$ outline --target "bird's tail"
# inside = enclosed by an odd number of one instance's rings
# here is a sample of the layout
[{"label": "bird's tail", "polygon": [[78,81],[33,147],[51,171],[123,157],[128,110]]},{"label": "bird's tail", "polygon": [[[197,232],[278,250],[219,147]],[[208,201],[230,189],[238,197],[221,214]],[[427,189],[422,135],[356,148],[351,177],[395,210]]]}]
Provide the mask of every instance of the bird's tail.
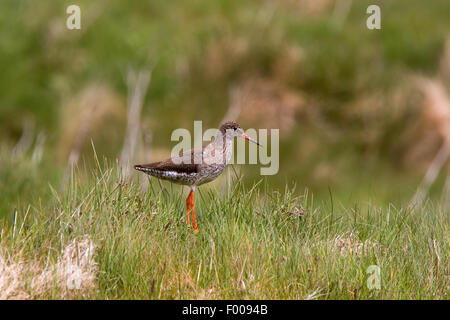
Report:
[{"label": "bird's tail", "polygon": [[148,168],[145,167],[141,165],[134,165],[134,169],[140,171],[144,172],[148,172]]}]

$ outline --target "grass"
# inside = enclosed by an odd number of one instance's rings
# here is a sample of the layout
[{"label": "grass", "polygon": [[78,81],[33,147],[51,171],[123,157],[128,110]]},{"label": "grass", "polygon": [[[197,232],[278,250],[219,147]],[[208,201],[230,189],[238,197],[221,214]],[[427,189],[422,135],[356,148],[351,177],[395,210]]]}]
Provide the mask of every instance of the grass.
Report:
[{"label": "grass", "polygon": [[[15,279],[21,279],[8,298],[19,296],[48,299],[71,298],[115,299],[366,299],[448,299],[449,288],[448,243],[449,212],[430,202],[419,208],[396,208],[392,205],[381,208],[361,203],[351,208],[338,205],[330,193],[330,200],[317,203],[309,193],[298,196],[293,189],[287,188],[282,192],[270,189],[266,180],[247,189],[238,176],[227,192],[201,186],[196,194],[196,208],[200,231],[197,235],[185,224],[184,195],[179,188],[169,184],[160,184],[151,178],[148,191],[143,191],[140,182],[145,176],[129,181],[121,179],[118,169],[112,164],[94,169],[92,173],[75,172],[64,191],[58,192],[52,186],[53,199],[44,205],[37,202],[18,210],[13,223],[3,225],[1,232],[0,252],[6,264],[33,265],[33,270],[25,268]],[[89,239],[95,249],[89,270],[82,266],[78,275],[94,273],[93,283],[84,286],[82,275],[80,289],[67,289],[67,279],[47,281],[43,288],[36,288],[36,278],[47,270],[55,270],[68,246],[84,239]],[[381,290],[369,290],[366,283],[370,275],[366,269],[371,265],[379,266],[381,271]],[[81,254],[79,250],[71,261],[77,266]]]},{"label": "grass", "polygon": [[[1,43],[0,65],[4,76],[0,78],[0,298],[165,298],[396,299],[449,299],[449,227],[448,205],[439,201],[447,173],[443,173],[430,190],[430,199],[418,209],[405,206],[423,177],[423,168],[404,164],[402,137],[412,123],[413,109],[421,107],[408,87],[411,75],[441,76],[448,89],[444,60],[449,27],[447,0],[436,0],[426,6],[419,0],[379,1],[382,9],[382,30],[372,32],[365,27],[366,9],[372,1],[355,1],[344,22],[333,21],[333,6],[314,16],[297,8],[292,1],[267,1],[167,1],[135,2],[78,0],[82,10],[82,32],[64,30],[65,9],[71,2],[7,0],[0,3]],[[191,129],[193,120],[204,120],[204,128],[218,126],[230,103],[230,87],[259,78],[273,85],[278,96],[293,91],[306,98],[306,106],[296,113],[292,131],[275,122],[280,129],[280,173],[257,184],[259,167],[245,166],[245,180],[235,176],[236,185],[229,189],[202,186],[195,195],[200,232],[196,235],[185,224],[184,202],[186,194],[180,188],[151,179],[148,191],[142,189],[143,174],[124,182],[114,163],[101,166],[91,158],[89,140],[94,142],[100,155],[113,159],[120,153],[128,93],[125,76],[129,68],[147,69],[153,66],[152,79],[142,112],[142,130],[152,138],[144,147],[147,153],[167,149],[172,130],[179,127]],[[103,105],[113,100],[119,105],[117,114],[101,118],[84,141],[82,159],[86,161],[68,180],[63,179],[69,154],[86,104],[79,99],[86,90],[96,90],[98,84],[107,89]],[[381,290],[369,290],[366,285],[369,265],[379,265],[381,272]],[[242,127],[271,128],[264,117],[251,123],[243,117]],[[33,140],[25,150],[16,149],[28,126]],[[43,133],[48,138],[39,153],[37,134]],[[70,289],[68,283],[79,285],[79,289]],[[65,111],[73,105],[74,115]],[[289,187],[295,180],[298,190]]]}]

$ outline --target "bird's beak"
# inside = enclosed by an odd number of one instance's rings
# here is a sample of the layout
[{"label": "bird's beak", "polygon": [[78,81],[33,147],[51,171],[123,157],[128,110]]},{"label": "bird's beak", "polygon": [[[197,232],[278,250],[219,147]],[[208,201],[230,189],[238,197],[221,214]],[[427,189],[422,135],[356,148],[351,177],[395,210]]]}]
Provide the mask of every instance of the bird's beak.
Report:
[{"label": "bird's beak", "polygon": [[262,147],[262,145],[255,140],[251,138],[243,133],[241,136],[243,138],[256,144],[260,147]]}]

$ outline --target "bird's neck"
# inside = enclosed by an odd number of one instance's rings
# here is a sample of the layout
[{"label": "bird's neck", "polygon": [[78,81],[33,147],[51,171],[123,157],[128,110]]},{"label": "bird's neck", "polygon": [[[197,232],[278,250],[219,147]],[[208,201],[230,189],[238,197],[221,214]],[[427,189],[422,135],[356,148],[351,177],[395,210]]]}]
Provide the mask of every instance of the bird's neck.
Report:
[{"label": "bird's neck", "polygon": [[214,140],[208,147],[208,153],[213,155],[218,163],[227,165],[230,161],[232,156],[233,146],[233,138],[227,138],[226,136],[219,133],[216,136]]}]

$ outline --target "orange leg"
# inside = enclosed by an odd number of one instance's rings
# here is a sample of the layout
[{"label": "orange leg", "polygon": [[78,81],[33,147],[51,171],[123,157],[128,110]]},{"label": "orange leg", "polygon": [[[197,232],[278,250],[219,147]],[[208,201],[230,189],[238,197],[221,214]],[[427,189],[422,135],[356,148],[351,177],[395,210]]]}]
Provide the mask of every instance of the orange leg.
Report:
[{"label": "orange leg", "polygon": [[191,191],[188,198],[190,199],[190,205],[192,212],[193,224],[194,230],[196,233],[200,231],[199,230],[197,226],[197,222],[195,213],[194,208],[194,190],[191,189]]},{"label": "orange leg", "polygon": [[191,194],[190,193],[186,200],[186,204],[187,220],[187,224],[190,225],[190,198]]}]

